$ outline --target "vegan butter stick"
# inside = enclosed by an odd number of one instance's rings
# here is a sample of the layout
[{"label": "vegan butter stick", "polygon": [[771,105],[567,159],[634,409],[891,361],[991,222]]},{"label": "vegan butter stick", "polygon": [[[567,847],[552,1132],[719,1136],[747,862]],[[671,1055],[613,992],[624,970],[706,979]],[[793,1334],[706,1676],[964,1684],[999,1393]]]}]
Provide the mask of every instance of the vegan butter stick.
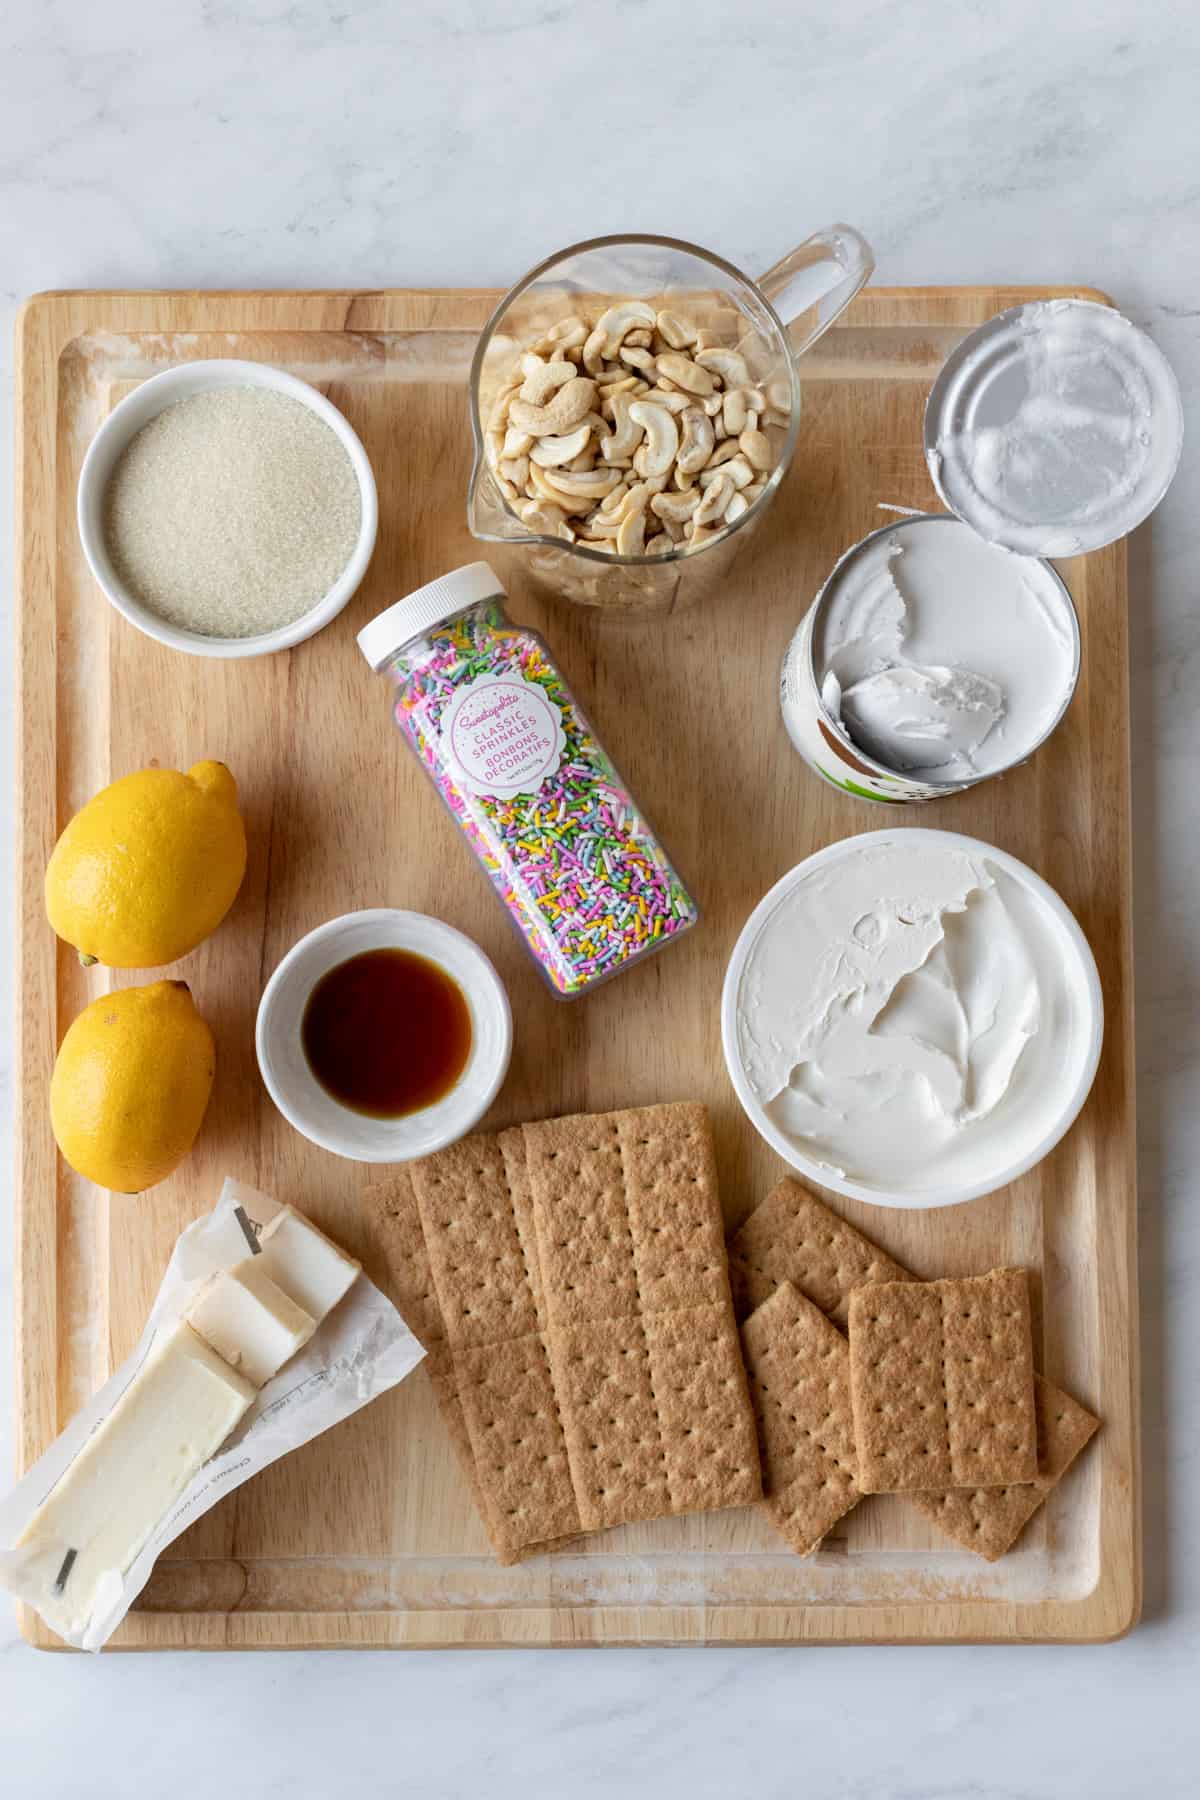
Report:
[{"label": "vegan butter stick", "polygon": [[158,1339],[104,1423],[99,1426],[36,1512],[16,1546],[28,1552],[45,1581],[38,1607],[47,1622],[63,1633],[81,1627],[92,1614],[101,1580],[121,1577],[200,1468],[214,1454],[246,1412],[257,1392],[252,1383],[225,1363],[185,1322]]},{"label": "vegan butter stick", "polygon": [[262,1265],[263,1257],[256,1255],[210,1277],[184,1314],[189,1323],[226,1362],[260,1388],[307,1342],[316,1328],[317,1320],[276,1283]]},{"label": "vegan butter stick", "polygon": [[257,1266],[317,1323],[321,1321],[343,1297],[359,1273],[362,1265],[347,1255],[306,1218],[289,1206],[283,1206],[262,1231],[259,1255],[253,1259]]}]

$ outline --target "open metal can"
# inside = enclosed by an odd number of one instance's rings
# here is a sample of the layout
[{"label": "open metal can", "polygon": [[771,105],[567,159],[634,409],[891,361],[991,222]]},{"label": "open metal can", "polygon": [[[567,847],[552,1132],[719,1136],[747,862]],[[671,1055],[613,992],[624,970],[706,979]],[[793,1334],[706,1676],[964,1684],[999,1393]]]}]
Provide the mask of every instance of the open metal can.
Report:
[{"label": "open metal can", "polygon": [[[1078,620],[1070,593],[1058,572],[1044,558],[1018,557],[987,544],[951,513],[901,516],[848,549],[832,570],[787,648],[781,678],[781,710],[790,739],[812,769],[832,784],[863,799],[889,804],[940,799],[1025,762],[1053,732],[1068,708],[1077,683],[1081,652]],[[983,669],[947,667],[935,654],[945,636],[922,627],[921,594],[938,609],[959,605],[986,652]],[[893,567],[917,574],[906,597],[892,576]]]}]

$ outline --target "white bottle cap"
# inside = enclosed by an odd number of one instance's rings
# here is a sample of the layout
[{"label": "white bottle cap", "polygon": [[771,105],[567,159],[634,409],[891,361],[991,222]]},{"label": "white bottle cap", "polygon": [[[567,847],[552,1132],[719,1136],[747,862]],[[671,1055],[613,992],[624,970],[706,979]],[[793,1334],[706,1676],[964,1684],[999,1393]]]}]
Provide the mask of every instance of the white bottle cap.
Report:
[{"label": "white bottle cap", "polygon": [[395,603],[359,631],[357,642],[365,658],[375,671],[381,670],[403,646],[474,604],[507,593],[504,585],[489,564],[479,561],[459,568],[426,584]]}]

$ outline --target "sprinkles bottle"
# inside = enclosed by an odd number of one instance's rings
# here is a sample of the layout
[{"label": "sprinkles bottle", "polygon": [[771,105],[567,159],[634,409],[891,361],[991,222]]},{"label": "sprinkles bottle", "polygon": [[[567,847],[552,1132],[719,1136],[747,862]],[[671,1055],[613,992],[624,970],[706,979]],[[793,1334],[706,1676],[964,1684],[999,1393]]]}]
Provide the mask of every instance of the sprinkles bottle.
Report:
[{"label": "sprinkles bottle", "polygon": [[478,561],[428,584],[389,608],[358,635],[359,646],[373,669],[388,672],[395,685],[394,719],[420,759],[552,988],[562,997],[575,997],[675,938],[698,920],[698,910],[537,634],[506,619],[504,587],[489,565]]}]

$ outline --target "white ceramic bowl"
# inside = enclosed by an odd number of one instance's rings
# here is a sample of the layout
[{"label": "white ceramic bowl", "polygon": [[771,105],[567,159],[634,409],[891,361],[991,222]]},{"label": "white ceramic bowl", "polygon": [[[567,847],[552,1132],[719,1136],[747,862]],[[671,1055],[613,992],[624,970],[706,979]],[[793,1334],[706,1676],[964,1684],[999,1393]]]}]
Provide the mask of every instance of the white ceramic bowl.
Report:
[{"label": "white ceramic bowl", "polygon": [[[342,414],[310,385],[278,368],[250,361],[217,359],[181,364],[143,382],[117,406],[97,432],[85,456],[78,487],[77,515],[80,538],[92,575],[114,608],[145,634],[170,647],[190,654],[219,658],[249,658],[288,648],[314,635],[341,612],[361,582],[373,554],[378,522],[378,498],[373,474],[362,443]],[[170,624],[138,601],[121,582],[108,556],[103,526],[103,497],[117,461],[136,433],[167,407],[200,392],[245,385],[266,388],[300,402],[334,430],[349,456],[358,482],[361,511],[359,535],[348,563],[334,586],[305,615],[274,631],[246,638],[211,637]]]},{"label": "white ceramic bowl", "polygon": [[[961,1203],[1000,1189],[1033,1168],[1059,1143],[1082,1109],[1096,1074],[1103,1038],[1103,998],[1094,956],[1076,919],[1059,895],[1034,871],[1006,852],[962,834],[911,827],[902,832],[863,833],[834,843],[794,867],[771,888],[751,914],[734,947],[725,975],[721,1009],[722,1044],[728,1072],[742,1107],[762,1137],[805,1178],[835,1193],[885,1206],[914,1209]],[[1044,908],[1057,933],[1055,948],[1060,951],[1081,1022],[1071,1063],[1050,1123],[1028,1138],[1008,1161],[996,1161],[983,1178],[972,1182],[891,1190],[851,1178],[808,1152],[771,1117],[748,1077],[739,1043],[738,1018],[743,977],[756,944],[790,891],[816,870],[863,847],[902,837],[907,846],[925,839],[981,857],[1027,887]]]},{"label": "white ceramic bowl", "polygon": [[[512,1037],[511,1014],[506,992],[491,962],[472,940],[451,926],[424,914],[379,908],[346,915],[316,928],[289,951],[269,978],[256,1015],[256,1051],[262,1078],[277,1108],[300,1133],[324,1149],[353,1160],[371,1163],[397,1163],[424,1156],[461,1138],[480,1120],[499,1090],[509,1066]],[[314,986],[328,971],[360,953],[383,948],[405,949],[434,961],[457,983],[468,1003],[473,1039],[466,1066],[451,1091],[434,1104],[398,1119],[376,1119],[342,1105],[315,1079],[300,1041],[303,1015]]]}]

